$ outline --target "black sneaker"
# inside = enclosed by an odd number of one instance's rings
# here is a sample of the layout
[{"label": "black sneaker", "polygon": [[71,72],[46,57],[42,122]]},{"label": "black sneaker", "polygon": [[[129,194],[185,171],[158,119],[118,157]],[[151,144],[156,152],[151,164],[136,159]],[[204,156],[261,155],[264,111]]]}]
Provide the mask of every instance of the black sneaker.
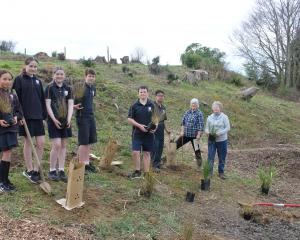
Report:
[{"label": "black sneaker", "polygon": [[49,179],[53,181],[59,181],[60,178],[59,177],[57,174],[56,170],[52,171],[49,171],[48,176]]},{"label": "black sneaker", "polygon": [[142,177],[141,171],[140,170],[136,170],[132,173],[128,175],[130,176],[127,176],[131,179],[137,179]]},{"label": "black sneaker", "polygon": [[67,183],[68,178],[67,177],[65,174],[66,173],[62,170],[61,169],[58,173],[59,180],[63,181],[63,182]]},{"label": "black sneaker", "polygon": [[7,183],[0,183],[0,192],[13,192],[13,190],[9,187]]},{"label": "black sneaker", "polygon": [[24,172],[23,170],[23,176],[25,176],[30,182],[34,183],[38,183],[39,179],[37,175],[36,176],[36,172],[32,170],[33,171],[29,171],[25,170]]},{"label": "black sneaker", "polygon": [[16,188],[13,183],[10,183],[12,182],[8,179],[7,178],[7,183],[6,183],[9,188],[13,191],[17,189]]},{"label": "black sneaker", "polygon": [[97,170],[95,166],[90,163],[87,165],[85,165],[85,171],[89,173],[97,173]]},{"label": "black sneaker", "polygon": [[32,175],[33,180],[35,180],[37,182],[41,181],[41,177],[39,172],[37,171],[33,171],[33,177]]}]

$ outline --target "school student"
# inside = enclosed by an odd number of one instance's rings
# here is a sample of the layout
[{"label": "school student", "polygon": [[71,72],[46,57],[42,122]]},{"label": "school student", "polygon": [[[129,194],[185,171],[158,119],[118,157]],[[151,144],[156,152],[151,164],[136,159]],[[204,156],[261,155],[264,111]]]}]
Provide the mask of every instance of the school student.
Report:
[{"label": "school student", "polygon": [[11,156],[11,149],[18,146],[17,138],[18,126],[18,121],[22,119],[22,113],[20,109],[19,102],[17,96],[10,91],[12,83],[12,74],[5,70],[0,70],[0,150],[2,153],[2,157],[0,163],[0,192],[11,192],[15,190],[15,186],[11,182],[8,177],[9,175]]},{"label": "school student", "polygon": [[86,172],[90,172],[94,173],[97,172],[96,167],[90,162],[89,158],[91,145],[97,142],[97,136],[95,119],[94,114],[93,98],[95,97],[96,93],[96,89],[94,85],[96,77],[96,72],[92,69],[86,69],[85,74],[85,89],[83,97],[79,103],[75,101],[74,107],[77,111],[76,112],[76,121],[78,129],[78,146],[79,144],[78,153],[79,161],[85,163],[85,168]]},{"label": "school student", "polygon": [[[25,60],[25,64],[21,74],[14,79],[13,87],[17,94],[31,137],[35,138],[36,142],[36,151],[40,161],[42,160],[44,148],[45,138],[45,133],[43,121],[47,116],[45,101],[44,92],[41,80],[37,78],[36,74],[37,72],[38,62],[34,57],[30,57]],[[21,125],[19,129],[19,135],[24,137],[24,145],[23,152],[26,166],[26,170],[22,173],[30,182],[34,183],[38,183],[40,180],[40,174],[38,171],[38,166],[33,164],[32,157],[32,150],[31,145],[29,139],[30,136],[27,136],[23,125],[23,121],[20,122]]]},{"label": "school student", "polygon": [[[72,93],[70,87],[64,83],[65,77],[65,71],[60,67],[56,67],[53,72],[53,81],[46,87],[45,92],[46,106],[48,114],[48,129],[49,137],[52,142],[52,148],[50,152],[50,169],[48,175],[48,179],[55,181],[61,180],[62,181],[67,182],[67,178],[64,171],[66,154],[67,138],[72,137],[71,124],[71,120],[73,112],[73,106],[74,102],[72,98]],[[58,169],[56,168],[58,163]]]},{"label": "school student", "polygon": [[157,90],[155,93],[155,100],[154,104],[155,106],[158,110],[160,117],[158,126],[156,131],[154,135],[154,148],[151,154],[152,165],[154,169],[154,171],[159,172],[161,167],[161,157],[163,152],[164,142],[164,131],[166,131],[168,135],[170,132],[166,127],[165,121],[167,120],[166,107],[162,104],[164,103],[165,93],[161,90]]},{"label": "school student", "polygon": [[152,114],[154,110],[154,106],[153,102],[148,99],[148,88],[145,86],[140,86],[138,90],[138,100],[130,107],[128,115],[128,123],[133,126],[132,135],[132,152],[133,158],[135,165],[135,170],[129,177],[132,179],[141,178],[141,161],[140,159],[141,151],[143,152],[144,172],[146,175],[150,169],[150,154],[153,150],[154,144],[154,134],[156,129],[149,131],[146,127],[151,121]]}]

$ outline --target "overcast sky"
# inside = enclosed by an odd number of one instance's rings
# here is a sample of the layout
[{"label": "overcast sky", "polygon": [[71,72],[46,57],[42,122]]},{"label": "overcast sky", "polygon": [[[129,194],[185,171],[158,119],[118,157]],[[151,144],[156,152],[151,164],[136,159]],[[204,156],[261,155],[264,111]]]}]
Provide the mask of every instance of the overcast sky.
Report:
[{"label": "overcast sky", "polygon": [[106,46],[110,47],[111,56],[118,59],[125,55],[130,55],[136,47],[143,47],[149,60],[158,55],[161,56],[161,64],[180,64],[180,55],[190,43],[197,42],[209,47],[218,48],[227,53],[231,68],[238,69],[241,61],[235,57],[232,47],[228,39],[229,36],[242,20],[246,18],[254,4],[255,0],[184,0],[180,1],[158,0],[101,0],[68,1],[60,0],[12,0],[6,1],[2,0],[0,17],[1,31],[0,39],[17,41],[16,51],[23,52],[26,47],[28,55],[41,51],[46,51],[49,55],[53,51],[62,52],[66,45],[68,58],[94,57],[98,55],[106,56]]}]

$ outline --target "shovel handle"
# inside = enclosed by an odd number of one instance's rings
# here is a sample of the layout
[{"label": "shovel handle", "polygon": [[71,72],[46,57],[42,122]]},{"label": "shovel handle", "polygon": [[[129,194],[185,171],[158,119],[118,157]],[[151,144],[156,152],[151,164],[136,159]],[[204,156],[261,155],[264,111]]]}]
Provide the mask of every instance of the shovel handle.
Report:
[{"label": "shovel handle", "polygon": [[41,179],[44,183],[45,179],[44,174],[43,175],[43,170],[41,166],[40,160],[38,156],[34,145],[29,131],[28,126],[26,122],[25,118],[22,119],[26,134],[28,139],[29,139],[33,153],[35,159],[37,163],[41,178]]}]

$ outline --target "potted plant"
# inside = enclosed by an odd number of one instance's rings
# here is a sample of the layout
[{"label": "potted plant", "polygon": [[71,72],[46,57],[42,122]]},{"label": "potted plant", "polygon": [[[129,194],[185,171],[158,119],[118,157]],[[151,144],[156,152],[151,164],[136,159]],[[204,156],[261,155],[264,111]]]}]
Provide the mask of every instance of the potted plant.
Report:
[{"label": "potted plant", "polygon": [[216,136],[217,138],[216,131],[216,130],[214,126],[210,128],[209,133],[208,140],[214,142],[216,141]]},{"label": "potted plant", "polygon": [[73,84],[72,90],[74,99],[74,104],[81,104],[82,102],[82,100],[84,96],[86,85],[85,87],[85,82],[81,81],[77,81],[77,82]]},{"label": "potted plant", "polygon": [[61,124],[61,128],[65,128],[67,124],[68,107],[66,101],[63,99],[58,99],[57,104],[57,118],[58,120]]},{"label": "potted plant", "polygon": [[258,176],[261,183],[261,192],[266,195],[268,195],[269,190],[272,182],[273,178],[276,177],[277,173],[275,166],[272,166],[272,165],[267,168],[268,167],[262,167],[264,166],[260,165],[258,171]]},{"label": "potted plant", "polygon": [[147,131],[155,130],[157,127],[159,123],[162,118],[162,115],[159,110],[157,106],[154,106],[151,117],[151,122],[145,127]]},{"label": "potted plant", "polygon": [[0,98],[0,105],[1,119],[5,120],[6,123],[10,125],[16,124],[13,116],[11,102],[9,98],[10,96],[9,94],[1,93]]},{"label": "potted plant", "polygon": [[208,160],[206,160],[203,165],[202,168],[203,179],[201,179],[201,187],[200,185],[201,190],[206,191],[210,189],[210,185],[211,169],[210,164]]}]

